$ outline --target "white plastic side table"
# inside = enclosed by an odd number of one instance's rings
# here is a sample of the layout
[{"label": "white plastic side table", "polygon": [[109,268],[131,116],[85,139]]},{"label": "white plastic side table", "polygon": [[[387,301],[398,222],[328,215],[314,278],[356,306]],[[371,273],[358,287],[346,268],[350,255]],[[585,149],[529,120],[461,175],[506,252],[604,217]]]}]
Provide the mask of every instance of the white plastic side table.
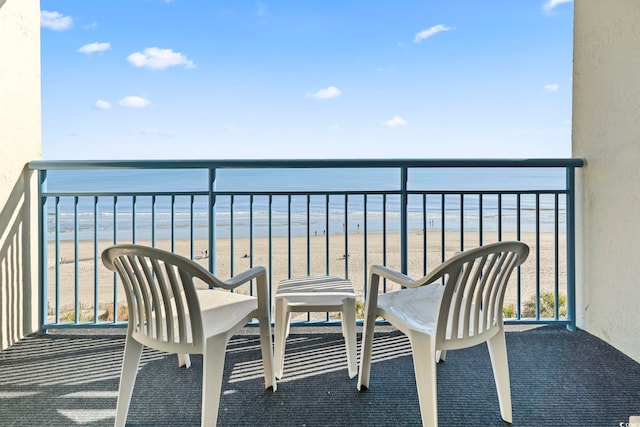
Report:
[{"label": "white plastic side table", "polygon": [[302,276],[281,281],[274,298],[275,304],[275,325],[274,329],[275,339],[275,376],[279,379],[283,377],[285,341],[290,331],[291,312],[341,312],[342,333],[346,343],[348,371],[350,378],[356,377],[357,371],[356,346],[355,292],[350,281],[342,278],[331,276]]}]

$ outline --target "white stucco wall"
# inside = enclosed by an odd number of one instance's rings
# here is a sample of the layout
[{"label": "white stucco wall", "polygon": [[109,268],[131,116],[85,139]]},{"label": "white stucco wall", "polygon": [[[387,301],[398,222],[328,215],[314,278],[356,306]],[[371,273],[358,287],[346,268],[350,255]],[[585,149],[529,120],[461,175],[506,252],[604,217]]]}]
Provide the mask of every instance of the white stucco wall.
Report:
[{"label": "white stucco wall", "polygon": [[37,206],[33,197],[36,191],[35,182],[25,165],[30,161],[41,158],[40,45],[40,0],[0,0],[0,347],[5,348],[26,334],[35,330],[38,326],[37,293],[38,270],[37,265]]},{"label": "white stucco wall", "polygon": [[574,6],[573,144],[573,156],[584,158],[588,164],[579,172],[581,192],[577,209],[578,218],[577,253],[578,326],[601,338],[640,362],[640,0],[576,0]]}]

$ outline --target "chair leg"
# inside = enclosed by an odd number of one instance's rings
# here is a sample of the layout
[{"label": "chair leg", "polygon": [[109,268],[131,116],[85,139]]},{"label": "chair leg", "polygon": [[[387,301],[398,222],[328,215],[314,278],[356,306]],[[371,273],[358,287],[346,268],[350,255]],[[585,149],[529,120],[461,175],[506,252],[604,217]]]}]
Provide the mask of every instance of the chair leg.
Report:
[{"label": "chair leg", "polygon": [[221,394],[227,339],[225,335],[217,335],[206,339],[203,357],[202,401],[201,424],[202,427],[215,427],[217,423],[219,404]]},{"label": "chair leg", "polygon": [[362,391],[363,387],[368,389],[370,375],[373,340],[376,315],[367,313],[365,320],[362,336],[360,359],[360,363],[357,389]]},{"label": "chair leg", "polygon": [[185,370],[186,369],[190,368],[191,365],[190,356],[189,354],[178,354],[177,357],[178,357],[178,361],[179,367],[185,366]]},{"label": "chair leg", "polygon": [[512,423],[512,406],[508,362],[506,346],[506,342],[504,329],[487,341],[488,348],[494,375],[502,419],[508,423]]},{"label": "chair leg", "polygon": [[437,402],[437,394],[435,346],[432,336],[417,333],[413,333],[409,337],[411,343],[415,375],[423,427],[437,427],[438,423]]},{"label": "chair leg", "polygon": [[136,378],[140,357],[144,346],[127,334],[125,345],[119,388],[116,411],[116,417],[114,425],[120,427],[125,425]]},{"label": "chair leg", "polygon": [[288,309],[287,302],[284,298],[277,298],[275,304],[275,333],[274,331],[275,339],[275,348],[274,352],[275,358],[275,376],[277,379],[281,379],[283,374],[284,358],[285,344],[290,317]]},{"label": "chair leg", "polygon": [[258,319],[259,323],[261,347],[264,371],[265,379],[265,389],[271,387],[274,392],[277,390],[277,385],[275,377],[273,348],[270,320],[269,320],[268,316]]},{"label": "chair leg", "polygon": [[342,312],[342,328],[346,346],[347,353],[348,373],[350,378],[354,378],[357,374],[357,345],[356,330],[355,299],[350,298],[344,301]]}]

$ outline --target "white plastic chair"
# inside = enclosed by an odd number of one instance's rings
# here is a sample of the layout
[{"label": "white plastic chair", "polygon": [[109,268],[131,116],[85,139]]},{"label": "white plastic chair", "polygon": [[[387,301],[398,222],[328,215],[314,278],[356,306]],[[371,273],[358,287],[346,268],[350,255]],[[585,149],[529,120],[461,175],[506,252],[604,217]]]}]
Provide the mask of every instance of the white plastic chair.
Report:
[{"label": "white plastic chair", "polygon": [[[373,339],[376,317],[381,316],[409,337],[411,344],[416,382],[423,426],[437,426],[436,362],[445,359],[446,351],[474,346],[487,341],[497,390],[502,419],[511,423],[512,415],[510,384],[503,319],[503,303],[506,286],[513,270],[525,261],[530,250],[526,244],[514,241],[490,244],[460,253],[445,262],[421,279],[414,280],[405,275],[382,266],[371,266],[365,314],[358,387],[359,391],[369,387]],[[380,278],[385,278],[406,288],[384,294],[378,294]]]},{"label": "white plastic chair", "polygon": [[[115,426],[125,425],[143,346],[178,354],[203,354],[202,406],[201,426],[216,426],[222,382],[226,346],[229,339],[252,318],[259,319],[261,347],[265,377],[265,388],[278,388],[275,382],[266,272],[263,267],[255,267],[226,281],[221,281],[195,262],[181,256],[163,250],[137,245],[123,244],[107,248],[102,254],[102,261],[108,269],[118,272],[125,290],[128,307],[128,325],[117,404]],[[257,297],[227,292],[253,279],[256,280]],[[221,288],[226,290],[206,289],[196,289],[194,278],[200,279],[211,288]]]}]

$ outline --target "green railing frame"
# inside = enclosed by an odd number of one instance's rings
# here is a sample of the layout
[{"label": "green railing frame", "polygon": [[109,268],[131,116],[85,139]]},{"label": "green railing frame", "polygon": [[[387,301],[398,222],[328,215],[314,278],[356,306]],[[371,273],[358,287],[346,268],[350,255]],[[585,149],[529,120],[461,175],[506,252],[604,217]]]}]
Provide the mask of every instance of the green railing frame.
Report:
[{"label": "green railing frame", "polygon": [[[77,324],[78,311],[76,309],[76,324],[45,324],[47,313],[47,262],[46,243],[47,229],[45,209],[47,200],[46,183],[47,171],[54,170],[179,169],[203,169],[209,171],[207,192],[209,200],[209,254],[215,253],[215,199],[218,194],[232,195],[233,192],[217,192],[215,188],[216,171],[220,169],[321,169],[394,168],[400,170],[400,186],[399,191],[401,203],[400,219],[401,271],[406,274],[408,270],[408,239],[407,228],[408,220],[407,203],[410,192],[407,187],[409,169],[416,168],[564,168],[566,172],[566,216],[567,302],[567,320],[555,323],[564,323],[570,330],[574,330],[576,325],[575,288],[575,169],[582,167],[584,163],[583,159],[565,158],[541,158],[537,159],[299,159],[244,160],[240,159],[216,160],[79,160],[31,161],[27,167],[38,172],[39,220],[39,232],[40,319],[41,329],[78,326],[83,327],[97,326],[102,327],[123,326],[127,323],[113,324]],[[539,312],[536,320],[506,320],[506,323],[551,323],[544,319],[540,321]],[[215,256],[209,256],[209,270],[215,272]],[[81,196],[90,196],[93,194],[83,192]],[[336,192],[321,192],[328,195]],[[463,190],[452,193],[463,194]]]}]

